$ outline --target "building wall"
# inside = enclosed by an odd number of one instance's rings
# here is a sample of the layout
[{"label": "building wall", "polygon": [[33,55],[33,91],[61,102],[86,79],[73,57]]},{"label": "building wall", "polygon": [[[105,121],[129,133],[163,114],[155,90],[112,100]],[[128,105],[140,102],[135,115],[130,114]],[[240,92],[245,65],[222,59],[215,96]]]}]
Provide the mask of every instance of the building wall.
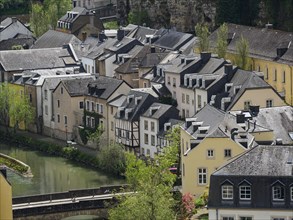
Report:
[{"label": "building wall", "polygon": [[83,56],[81,60],[84,68],[87,73],[96,73],[96,71],[95,60],[94,60],[84,57]]},{"label": "building wall", "polygon": [[1,174],[0,175],[0,219],[7,220],[12,220],[12,190],[11,186],[7,181],[5,177]]},{"label": "building wall", "polygon": [[266,132],[256,132],[250,133],[255,137],[255,141],[257,142],[261,142],[274,141],[276,138],[273,131],[270,131]]},{"label": "building wall", "polygon": [[198,89],[196,89],[195,92],[195,109],[196,113],[198,111],[205,106],[208,102],[208,95],[206,90]]},{"label": "building wall", "polygon": [[234,220],[237,220],[241,218],[239,217],[252,217],[253,220],[265,220],[263,219],[269,220],[273,220],[273,218],[283,218],[286,220],[290,220],[293,218],[293,214],[292,210],[282,210],[262,209],[264,210],[258,209],[219,209],[217,210],[213,208],[209,210],[209,220],[222,220],[224,216],[225,217],[234,217]]},{"label": "building wall", "polygon": [[271,88],[268,88],[264,89],[252,89],[246,90],[234,105],[231,109],[231,111],[239,110],[243,110],[244,108],[244,102],[246,101],[250,101],[251,105],[259,105],[261,109],[262,108],[266,108],[266,101],[268,100],[272,100],[273,106],[271,107],[275,107],[284,106],[286,105],[284,101],[282,100],[280,96],[278,96]]},{"label": "building wall", "polygon": [[116,57],[117,56],[113,55],[109,57],[105,60],[105,76],[112,77],[114,76],[115,71],[114,71],[118,66],[112,63],[115,61]]},{"label": "building wall", "polygon": [[[154,158],[155,154],[157,154],[157,147],[156,147],[158,143],[157,142],[157,134],[159,131],[159,125],[158,120],[141,116],[140,119],[140,153],[144,155],[151,156],[149,157]],[[151,128],[151,123],[154,123],[154,126],[153,131]],[[145,128],[145,121],[147,124],[147,131]],[[152,137],[153,139],[153,144],[152,141]],[[147,140],[145,139],[148,138]]]},{"label": "building wall", "polygon": [[[171,92],[173,99],[177,100],[182,99],[182,92],[180,88],[180,74],[171,73],[169,72],[165,72],[165,84],[169,91]],[[179,110],[179,114],[182,118],[182,109],[180,105],[178,105],[177,108]],[[175,81],[175,85],[174,83]]]},{"label": "building wall", "polygon": [[115,76],[117,79],[121,79],[125,81],[131,86],[134,88],[138,88],[139,86],[138,73],[132,73],[122,74],[117,72],[116,71]]},{"label": "building wall", "polygon": [[115,119],[114,117],[117,112],[118,108],[117,107],[108,105],[107,108],[108,108],[107,113],[108,111],[108,122],[107,120],[108,126],[108,133],[109,139],[108,137],[109,143],[114,142],[115,142]]},{"label": "building wall", "polygon": [[[210,176],[217,168],[225,164],[226,161],[239,154],[245,151],[245,148],[236,143],[229,138],[206,138],[198,145],[187,153],[186,157],[184,155],[187,150],[190,146],[190,140],[193,139],[186,131],[181,128],[181,152],[184,151],[181,154],[182,162],[182,194],[188,193],[188,192],[197,197],[203,194],[205,189],[209,186]],[[207,180],[206,184],[198,184],[198,168],[204,168],[207,172]],[[225,157],[224,154],[225,149],[231,149],[231,157]],[[207,157],[207,150],[214,150],[214,157]]]},{"label": "building wall", "polygon": [[[180,96],[178,100],[177,98],[177,102],[180,109],[180,115],[183,117],[189,117],[193,116],[196,112],[195,111],[195,98],[194,100],[195,93],[193,89],[189,89],[181,87],[179,88],[181,91],[181,98]],[[189,97],[187,100],[187,96]]]}]

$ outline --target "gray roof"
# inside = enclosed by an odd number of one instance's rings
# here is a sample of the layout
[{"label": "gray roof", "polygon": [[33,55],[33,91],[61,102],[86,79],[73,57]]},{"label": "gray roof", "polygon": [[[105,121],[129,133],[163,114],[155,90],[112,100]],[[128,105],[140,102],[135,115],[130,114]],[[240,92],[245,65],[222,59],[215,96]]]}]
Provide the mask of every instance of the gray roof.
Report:
[{"label": "gray roof", "polygon": [[[293,42],[293,36],[292,32],[286,32],[278,30],[271,29],[265,28],[260,28],[241,25],[232,24],[228,24],[228,37],[230,42],[227,49],[228,52],[236,53],[237,49],[236,48],[237,42],[242,36],[249,41],[249,52],[250,56],[278,62],[285,63],[291,65],[293,64],[293,55],[292,51],[293,45],[289,42]],[[211,46],[216,46],[217,33],[218,29],[211,34],[210,38],[211,42]],[[279,57],[277,55],[277,48],[286,48],[288,49],[283,56]]]},{"label": "gray roof", "polygon": [[0,41],[0,50],[12,50],[12,47],[16,45],[20,45],[24,47],[24,46],[28,46],[29,49],[33,44],[35,41],[34,37],[30,36],[21,36],[23,37],[12,38],[5,40]]},{"label": "gray roof", "polygon": [[292,176],[293,149],[293,146],[271,146],[273,145],[265,146],[259,145],[246,152],[229,163],[218,169],[213,175],[250,176]]},{"label": "gray roof", "polygon": [[110,46],[110,47],[105,48],[110,51],[115,52],[121,49],[121,48],[134,41],[138,41],[135,39],[127,37],[125,37],[120,41],[115,42],[115,44]]},{"label": "gray roof", "polygon": [[82,42],[75,36],[75,35],[53,30],[48,30],[48,31],[38,38],[37,40],[32,47],[33,49],[42,48],[51,48],[62,47],[63,45],[71,43],[72,44],[78,44]]},{"label": "gray roof", "polygon": [[124,81],[119,79],[117,79],[110,77],[100,76],[95,80],[93,81],[88,84],[89,91],[87,95],[90,96],[96,97],[98,98],[107,100],[119,87]]},{"label": "gray roof", "polygon": [[47,48],[45,49],[38,49],[20,50],[0,51],[0,63],[5,71],[14,71],[27,70],[40,69],[59,68],[77,64],[71,50],[66,48]]},{"label": "gray roof", "polygon": [[107,48],[112,46],[118,41],[115,39],[109,38],[103,42],[99,43],[91,49],[90,48],[89,52],[84,56],[91,59],[95,59],[103,55],[104,53],[104,48]]},{"label": "gray roof", "polygon": [[69,22],[71,23],[75,21],[78,17],[78,16],[83,15],[84,15],[90,11],[86,9],[81,7],[76,7],[72,9],[71,12],[75,12],[79,14],[73,18],[68,17],[68,15],[66,14],[59,19],[59,21]]},{"label": "gray roof", "polygon": [[84,79],[76,79],[64,80],[59,83],[63,83],[63,84],[70,96],[74,97],[75,96],[82,96],[87,94],[88,92],[88,87],[87,87],[89,83],[93,81],[93,79],[91,78],[88,78]]},{"label": "gray roof", "polygon": [[[154,103],[144,112],[146,113],[142,114],[143,117],[147,117],[151,118],[158,119],[170,109],[172,108],[172,105],[170,105],[159,103]],[[152,115],[151,111],[152,109],[156,109],[156,110]]]},{"label": "gray roof", "polygon": [[213,73],[215,72],[226,63],[227,63],[224,59],[220,58],[215,58],[211,57],[209,60],[203,67],[200,71],[197,72],[202,73]]},{"label": "gray roof", "polygon": [[[194,37],[192,36],[194,35],[190,34],[179,32],[172,30],[167,30],[164,35],[163,35],[156,41],[152,44],[158,47],[170,50],[177,50]],[[160,31],[156,32],[159,33]]]},{"label": "gray roof", "polygon": [[72,75],[64,75],[47,78],[45,78],[44,83],[45,85],[45,82],[48,86],[48,89],[53,90],[55,89],[60,82],[60,81],[68,79],[72,79],[87,78],[93,78],[93,77],[89,75],[91,74],[76,74]]},{"label": "gray roof", "polygon": [[120,95],[114,99],[108,103],[110,104],[108,105],[118,107],[122,106],[122,105],[126,99],[128,97],[125,95]]},{"label": "gray roof", "polygon": [[134,29],[126,36],[130,37],[135,38],[141,42],[144,42],[146,38],[146,35],[153,35],[155,34],[157,30],[156,29],[152,29],[148,27],[138,26],[136,26],[138,27]]}]

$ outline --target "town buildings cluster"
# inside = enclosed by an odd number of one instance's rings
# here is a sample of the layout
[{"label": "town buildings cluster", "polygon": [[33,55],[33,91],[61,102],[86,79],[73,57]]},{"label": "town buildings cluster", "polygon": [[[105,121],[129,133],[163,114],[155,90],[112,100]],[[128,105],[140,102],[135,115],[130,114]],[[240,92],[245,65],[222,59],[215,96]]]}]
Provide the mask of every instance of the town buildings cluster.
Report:
[{"label": "town buildings cluster", "polygon": [[[198,197],[210,186],[209,209],[210,219],[236,220],[261,219],[272,219],[276,220],[293,218],[293,181],[292,177],[293,143],[293,51],[291,43],[293,39],[292,33],[275,30],[268,27],[260,28],[229,24],[227,59],[220,58],[210,52],[194,53],[197,38],[191,34],[178,32],[174,30],[162,28],[158,30],[130,24],[117,30],[102,30],[99,22],[87,9],[76,7],[61,18],[56,31],[50,30],[30,45],[32,49],[22,50],[0,50],[0,82],[7,82],[21,94],[28,96],[31,104],[36,110],[35,121],[26,128],[22,123],[20,128],[70,142],[85,144],[80,131],[86,129],[90,131],[101,128],[109,144],[113,142],[123,144],[128,151],[153,158],[169,144],[166,135],[173,126],[180,126],[180,140],[182,191]],[[12,18],[1,22],[1,37],[13,31],[7,39],[1,39],[0,44],[9,40],[18,40],[15,36],[24,35],[31,36],[31,32],[20,22]],[[236,42],[242,36],[248,40],[250,47],[249,55],[250,70],[242,70],[231,63],[237,55]],[[210,37],[211,45],[215,46],[218,29]],[[17,21],[19,29],[7,29]]]}]

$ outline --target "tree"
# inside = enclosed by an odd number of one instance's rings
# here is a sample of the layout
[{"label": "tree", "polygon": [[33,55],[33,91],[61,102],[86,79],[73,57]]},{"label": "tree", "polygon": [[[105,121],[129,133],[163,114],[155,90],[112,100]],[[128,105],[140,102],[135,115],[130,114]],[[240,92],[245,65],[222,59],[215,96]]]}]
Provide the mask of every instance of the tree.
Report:
[{"label": "tree", "polygon": [[45,10],[42,4],[38,3],[33,3],[32,6],[30,17],[30,25],[36,37],[38,37],[45,33],[48,30],[49,26],[48,19],[48,15]]},{"label": "tree", "polygon": [[238,40],[236,44],[237,52],[236,64],[242,69],[247,70],[248,65],[248,61],[249,45],[248,41],[242,36],[241,36],[240,40]]},{"label": "tree", "polygon": [[88,139],[95,143],[96,145],[96,149],[100,149],[99,148],[101,145],[103,140],[103,136],[104,130],[102,126],[100,125],[99,125],[94,132],[93,132],[88,135]]},{"label": "tree", "polygon": [[0,120],[1,124],[4,124],[6,128],[6,131],[8,131],[9,123],[9,106],[10,94],[10,90],[7,83],[1,83],[0,86]]},{"label": "tree", "polygon": [[223,23],[220,27],[218,32],[217,33],[217,40],[216,53],[218,54],[219,58],[223,58],[225,59],[228,43],[227,41],[228,35],[228,27],[226,23]]},{"label": "tree", "polygon": [[198,41],[197,45],[199,50],[199,52],[205,52],[209,51],[209,38],[208,40],[209,34],[210,34],[207,26],[202,24],[200,24],[198,23],[195,28],[196,36],[198,37]]},{"label": "tree", "polygon": [[175,219],[175,213],[174,211],[175,201],[171,193],[176,176],[169,172],[168,168],[176,162],[178,155],[178,146],[172,144],[168,147],[164,148],[164,154],[160,154],[153,160],[148,160],[145,162],[135,156],[135,155],[128,153],[126,159],[126,178],[131,187],[132,191],[137,193],[129,194],[121,198],[118,206],[110,210],[109,215],[111,220],[122,220],[126,219],[133,220],[139,219],[144,220],[169,219]]}]

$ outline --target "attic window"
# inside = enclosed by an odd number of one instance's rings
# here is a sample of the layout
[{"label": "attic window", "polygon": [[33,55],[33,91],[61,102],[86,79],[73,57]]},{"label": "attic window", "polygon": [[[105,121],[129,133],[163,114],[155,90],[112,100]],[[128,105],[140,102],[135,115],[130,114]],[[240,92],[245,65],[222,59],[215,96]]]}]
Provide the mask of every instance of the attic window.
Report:
[{"label": "attic window", "polygon": [[293,132],[290,132],[288,133],[292,141],[293,139]]}]

